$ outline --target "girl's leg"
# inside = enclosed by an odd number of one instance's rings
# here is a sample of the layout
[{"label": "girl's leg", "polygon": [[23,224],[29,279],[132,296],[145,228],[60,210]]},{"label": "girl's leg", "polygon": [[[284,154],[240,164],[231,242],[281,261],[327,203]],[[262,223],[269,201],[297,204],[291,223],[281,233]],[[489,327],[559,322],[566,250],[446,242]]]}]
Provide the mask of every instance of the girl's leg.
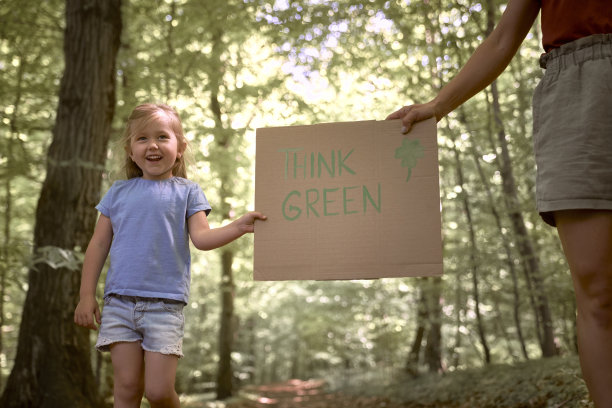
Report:
[{"label": "girl's leg", "polygon": [[612,408],[612,211],[572,210],[555,212],[555,219],[563,248],[571,270],[575,291],[578,311],[577,322],[579,353],[583,375],[592,398],[597,408]]},{"label": "girl's leg", "polygon": [[180,407],[179,398],[175,390],[175,380],[178,363],[178,356],[145,351],[145,395],[149,402],[152,408],[176,408]]},{"label": "girl's leg", "polygon": [[114,375],[114,408],[139,408],[142,398],[144,390],[144,368],[143,351],[139,342],[120,342],[112,345],[110,349]]}]

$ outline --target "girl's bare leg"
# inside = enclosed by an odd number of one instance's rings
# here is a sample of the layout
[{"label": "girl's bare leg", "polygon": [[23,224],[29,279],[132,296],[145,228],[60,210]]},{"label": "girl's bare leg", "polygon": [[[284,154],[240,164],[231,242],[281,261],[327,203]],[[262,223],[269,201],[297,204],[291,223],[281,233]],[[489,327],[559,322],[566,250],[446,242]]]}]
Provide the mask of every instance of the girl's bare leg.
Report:
[{"label": "girl's bare leg", "polygon": [[555,212],[555,217],[559,236],[572,274],[578,310],[577,323],[579,353],[583,375],[592,398],[597,408],[612,408],[612,211],[576,210]]},{"label": "girl's bare leg", "polygon": [[179,398],[175,390],[175,380],[178,363],[178,356],[146,351],[145,356],[145,395],[149,402],[152,408],[180,408]]},{"label": "girl's bare leg", "polygon": [[111,345],[111,357],[114,375],[114,408],[139,408],[142,398],[144,390],[144,354],[139,342],[122,342]]}]

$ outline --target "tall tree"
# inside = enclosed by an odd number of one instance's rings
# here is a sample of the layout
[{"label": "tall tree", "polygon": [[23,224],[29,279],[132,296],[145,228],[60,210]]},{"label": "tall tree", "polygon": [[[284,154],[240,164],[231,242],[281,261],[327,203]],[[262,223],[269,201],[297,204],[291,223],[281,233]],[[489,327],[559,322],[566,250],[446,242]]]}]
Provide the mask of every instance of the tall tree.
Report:
[{"label": "tall tree", "polygon": [[[235,292],[233,263],[235,256],[235,250],[233,245],[227,245],[220,249],[221,265],[220,295],[221,301],[221,314],[219,322],[218,349],[219,362],[216,381],[217,385],[216,392],[218,399],[225,399],[233,395],[233,374],[231,357],[233,349],[235,330],[234,302]],[[212,35],[212,46],[211,59],[216,70],[209,73],[210,87],[210,107],[215,123],[215,144],[214,151],[221,156],[227,156],[231,150],[234,133],[225,126],[219,98],[223,81],[223,66],[221,59],[224,50],[222,24],[214,27]],[[229,202],[232,196],[232,179],[235,175],[231,166],[223,166],[218,171],[220,182],[219,196],[221,205],[219,209],[223,220],[230,219],[231,206]],[[224,21],[228,18],[227,14],[222,16]]]},{"label": "tall tree", "polygon": [[481,295],[479,287],[480,283],[479,271],[480,267],[478,259],[478,250],[474,223],[472,215],[472,209],[468,198],[469,194],[467,190],[462,165],[462,159],[454,136],[452,136],[453,131],[449,127],[448,132],[450,136],[451,147],[455,160],[456,184],[461,190],[460,195],[469,235],[470,248],[469,257],[469,266],[471,270],[472,288],[472,297],[474,301],[474,310],[476,317],[476,325],[484,356],[484,360],[486,364],[491,364],[491,357],[490,348],[488,344],[481,308]]},{"label": "tall tree", "polygon": [[[543,357],[557,356],[558,352],[554,339],[552,317],[539,265],[539,260],[525,224],[524,217],[520,210],[518,195],[518,191],[515,180],[514,172],[510,157],[505,129],[501,115],[500,101],[497,80],[490,85],[492,99],[493,117],[498,144],[501,151],[500,165],[501,163],[500,173],[503,181],[502,185],[507,208],[515,236],[518,249],[523,261],[526,278],[532,282],[535,290],[536,306],[536,312],[540,319],[540,324],[538,328],[538,333]],[[494,27],[495,17],[495,5],[493,0],[488,0],[487,5],[487,26],[485,34],[491,33]]]},{"label": "tall tree", "polygon": [[74,325],[73,316],[80,285],[80,268],[74,266],[74,251],[85,248],[93,230],[96,214],[94,207],[99,197],[101,182],[115,101],[115,61],[121,34],[121,0],[95,0],[84,2],[77,0],[66,0],[66,24],[64,41],[65,69],[60,86],[59,102],[53,136],[47,159],[47,173],[38,202],[34,235],[34,254],[39,261],[31,267],[28,278],[29,288],[24,307],[16,359],[0,404],[5,407],[101,406],[91,370],[89,332]]},{"label": "tall tree", "polygon": [[26,244],[32,236],[35,202],[32,191],[37,191],[44,178],[39,176],[44,170],[41,161],[53,123],[53,112],[57,102],[57,86],[53,83],[62,70],[61,64],[49,64],[51,60],[61,58],[61,41],[63,14],[62,1],[52,0],[43,4],[30,0],[5,0],[0,5],[0,43],[2,47],[0,59],[0,139],[0,211],[3,227],[0,245],[0,352],[8,361],[8,368],[12,367],[16,346],[16,333],[12,328],[19,325],[21,308],[25,294],[26,271],[23,266],[30,257],[31,246]]},{"label": "tall tree", "polygon": [[552,317],[541,272],[538,255],[535,250],[530,236],[526,227],[524,217],[520,209],[516,184],[508,148],[505,128],[501,119],[501,112],[497,84],[495,80],[491,86],[492,100],[497,139],[501,152],[501,165],[500,172],[503,182],[504,197],[514,233],[519,253],[520,253],[526,278],[533,286],[533,291],[532,295],[535,299],[535,312],[539,322],[537,330],[543,357],[549,357],[557,355],[558,351],[554,341]]},{"label": "tall tree", "polygon": [[[511,277],[512,283],[513,305],[513,318],[518,339],[521,349],[523,357],[527,360],[529,357],[521,324],[520,313],[520,296],[517,273],[513,260],[510,242],[504,231],[499,211],[496,206],[489,180],[485,176],[484,171],[480,162],[482,156],[475,145],[471,143],[470,148],[471,154],[478,173],[479,179],[485,191],[491,214],[495,221],[495,225],[503,247],[505,255],[505,263]],[[466,116],[462,106],[459,110],[459,119],[465,126],[467,123]]]},{"label": "tall tree", "polygon": [[419,295],[416,307],[416,328],[411,347],[406,360],[405,371],[409,374],[415,376],[418,374],[418,365],[423,341],[426,331],[426,325],[428,321],[429,312],[427,306],[424,291],[422,288],[423,284],[417,286]]},{"label": "tall tree", "polygon": [[441,304],[442,288],[442,277],[433,277],[426,280],[427,292],[427,298],[429,314],[429,328],[427,336],[426,345],[424,354],[426,363],[430,372],[441,372],[443,368],[442,361],[442,308]]}]

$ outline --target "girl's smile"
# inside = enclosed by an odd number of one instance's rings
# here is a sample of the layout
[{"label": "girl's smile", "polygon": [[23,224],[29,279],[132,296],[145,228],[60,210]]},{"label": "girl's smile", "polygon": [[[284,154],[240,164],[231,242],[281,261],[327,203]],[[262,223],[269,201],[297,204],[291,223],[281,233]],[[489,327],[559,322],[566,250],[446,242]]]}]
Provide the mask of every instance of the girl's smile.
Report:
[{"label": "girl's smile", "polygon": [[169,178],[173,176],[172,171],[177,159],[181,157],[184,147],[180,146],[175,133],[172,128],[170,119],[161,113],[136,128],[136,133],[132,136],[130,144],[130,157],[142,171],[144,179],[161,180]]}]

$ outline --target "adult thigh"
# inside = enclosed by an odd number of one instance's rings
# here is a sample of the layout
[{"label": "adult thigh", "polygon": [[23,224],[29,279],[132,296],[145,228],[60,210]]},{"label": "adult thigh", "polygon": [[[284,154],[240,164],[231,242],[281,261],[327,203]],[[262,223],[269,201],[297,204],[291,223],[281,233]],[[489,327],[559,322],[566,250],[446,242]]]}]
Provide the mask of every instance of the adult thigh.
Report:
[{"label": "adult thigh", "polygon": [[575,288],[579,311],[589,317],[594,318],[597,324],[609,325],[612,317],[612,211],[606,210],[569,210],[555,212],[555,219],[560,239],[571,270]]}]

